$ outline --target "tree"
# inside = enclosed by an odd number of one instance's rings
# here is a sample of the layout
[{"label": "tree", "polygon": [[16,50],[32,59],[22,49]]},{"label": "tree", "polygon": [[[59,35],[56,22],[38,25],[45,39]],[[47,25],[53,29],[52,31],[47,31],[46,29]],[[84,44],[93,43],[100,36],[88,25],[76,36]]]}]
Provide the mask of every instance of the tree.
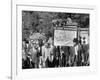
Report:
[{"label": "tree", "polygon": [[64,19],[71,18],[73,22],[77,22],[80,26],[82,28],[88,28],[89,26],[89,14],[85,14],[75,13],[69,13],[55,12],[49,12],[35,11],[22,11],[22,35],[23,39],[26,38],[28,38],[31,32],[36,32],[45,33],[46,37],[53,37],[54,33],[54,26],[52,24],[52,20],[55,19],[62,19],[63,20]]}]

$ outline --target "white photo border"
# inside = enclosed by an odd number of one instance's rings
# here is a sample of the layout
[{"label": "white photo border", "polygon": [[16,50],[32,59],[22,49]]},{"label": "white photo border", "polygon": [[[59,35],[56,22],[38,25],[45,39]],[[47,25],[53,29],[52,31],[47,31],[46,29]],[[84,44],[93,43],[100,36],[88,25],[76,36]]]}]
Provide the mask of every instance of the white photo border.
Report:
[{"label": "white photo border", "polygon": [[[95,31],[96,23],[95,21],[96,17],[96,9],[92,7],[90,8],[91,7],[87,8],[82,7],[84,8],[78,7],[80,8],[67,6],[66,7],[60,6],[61,7],[57,6],[50,6],[52,5],[47,6],[36,5],[32,4],[34,5],[26,4],[13,4],[16,6],[13,6],[12,13],[12,55],[11,53],[12,59],[12,67],[11,71],[12,79],[22,79],[22,80],[26,78],[27,80],[27,78],[31,78],[48,77],[58,76],[77,75],[81,75],[81,74],[83,75],[92,74],[96,73],[97,69],[96,58],[97,53],[96,48],[96,43],[95,45],[96,41],[95,39],[96,33],[96,29]],[[22,27],[22,10],[31,11],[39,11],[58,12],[79,13],[85,13],[90,14],[90,27],[89,25],[90,33],[90,53],[89,51],[90,57],[90,66],[86,67],[88,66],[80,67],[72,67],[58,68],[54,68],[50,69],[52,68],[44,69],[28,69],[22,70],[22,66],[21,61],[22,61],[21,56],[21,48],[22,44],[21,43],[22,39],[21,41],[22,33],[21,31]]]}]

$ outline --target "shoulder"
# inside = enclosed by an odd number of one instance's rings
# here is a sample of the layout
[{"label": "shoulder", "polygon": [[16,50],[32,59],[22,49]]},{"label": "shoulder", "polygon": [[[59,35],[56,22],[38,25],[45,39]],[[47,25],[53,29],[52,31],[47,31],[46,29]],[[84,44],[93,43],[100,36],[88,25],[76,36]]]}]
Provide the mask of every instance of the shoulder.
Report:
[{"label": "shoulder", "polygon": [[45,49],[45,46],[42,46],[42,49]]}]

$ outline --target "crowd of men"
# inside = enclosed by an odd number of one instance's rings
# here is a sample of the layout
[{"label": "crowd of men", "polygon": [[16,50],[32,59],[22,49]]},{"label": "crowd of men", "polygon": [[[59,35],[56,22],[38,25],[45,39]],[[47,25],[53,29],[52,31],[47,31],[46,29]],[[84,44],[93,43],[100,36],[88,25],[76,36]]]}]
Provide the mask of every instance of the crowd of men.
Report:
[{"label": "crowd of men", "polygon": [[[54,46],[53,40],[52,42],[47,41],[49,40],[44,41],[40,40],[37,40],[37,42],[33,42],[28,40],[23,40],[22,43],[22,69],[37,68],[47,68],[54,67],[52,68],[57,67],[65,67],[80,66],[88,66],[90,65],[89,56],[89,44],[86,44],[85,37],[84,38],[80,37],[78,38],[80,39],[75,38],[74,40],[73,38],[73,44],[75,45],[71,46]],[[82,40],[83,38],[83,42]]]}]

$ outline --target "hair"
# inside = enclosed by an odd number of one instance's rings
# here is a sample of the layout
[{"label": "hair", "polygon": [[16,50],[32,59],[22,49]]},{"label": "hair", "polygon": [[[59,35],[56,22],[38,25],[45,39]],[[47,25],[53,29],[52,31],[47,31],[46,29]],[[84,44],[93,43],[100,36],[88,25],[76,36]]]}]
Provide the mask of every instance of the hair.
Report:
[{"label": "hair", "polygon": [[83,43],[86,43],[86,41],[83,41]]},{"label": "hair", "polygon": [[83,40],[87,39],[85,38],[87,37],[83,37]]},{"label": "hair", "polygon": [[73,41],[74,42],[77,44],[78,43],[78,39],[76,38],[74,38]]}]

